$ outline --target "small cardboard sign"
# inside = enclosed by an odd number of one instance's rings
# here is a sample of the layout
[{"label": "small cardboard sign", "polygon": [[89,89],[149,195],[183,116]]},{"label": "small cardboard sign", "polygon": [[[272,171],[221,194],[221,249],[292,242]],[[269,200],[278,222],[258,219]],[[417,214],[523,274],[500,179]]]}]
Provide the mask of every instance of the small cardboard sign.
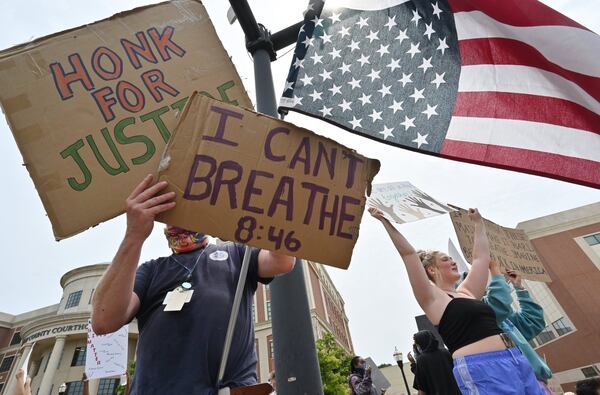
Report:
[{"label": "small cardboard sign", "polygon": [[[536,281],[552,282],[541,260],[524,231],[520,229],[515,229],[503,227],[485,219],[484,220],[486,231],[490,246],[491,259],[495,261],[500,265],[502,269],[511,269],[521,274],[523,278]],[[467,261],[472,264],[472,257],[474,225],[470,219],[466,210],[461,209],[450,213],[450,217],[456,232],[461,250]]]},{"label": "small cardboard sign", "polygon": [[218,38],[206,11],[199,0],[178,0],[139,8],[115,15],[107,19],[35,40],[0,52],[0,104],[53,227],[55,238],[60,240],[123,213],[125,199],[144,176],[155,171],[164,148],[176,124],[176,115],[182,111],[190,94],[196,90],[229,103],[252,107],[236,70]]},{"label": "small cardboard sign", "polygon": [[106,335],[96,335],[92,328],[91,322],[88,322],[88,332],[86,356],[85,372],[89,380],[101,378],[118,376],[126,373],[127,368],[128,348],[128,325],[124,326],[117,331]]},{"label": "small cardboard sign", "polygon": [[366,202],[365,191],[370,192],[370,182],[379,169],[379,161],[367,158],[333,141],[286,122],[195,94],[190,99],[167,147],[159,169],[159,179],[169,181],[169,190],[176,192],[176,208],[157,217],[159,221],[234,241],[342,268],[347,268],[358,236],[360,222]]},{"label": "small cardboard sign", "polygon": [[391,221],[401,224],[447,213],[451,211],[451,209],[426,193],[420,190],[410,183],[406,181],[389,183],[374,184],[372,194],[368,200],[369,206],[378,208],[383,211],[385,217]]}]

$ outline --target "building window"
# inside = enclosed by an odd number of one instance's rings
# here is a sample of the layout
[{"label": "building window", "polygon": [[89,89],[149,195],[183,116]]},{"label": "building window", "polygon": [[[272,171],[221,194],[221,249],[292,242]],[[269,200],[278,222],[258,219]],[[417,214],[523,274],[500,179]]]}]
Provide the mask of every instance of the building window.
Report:
[{"label": "building window", "polygon": [[539,335],[535,337],[535,339],[540,346],[556,338],[555,334],[554,333],[551,329],[551,328],[547,326]]},{"label": "building window", "polygon": [[269,343],[269,357],[270,359],[274,359],[274,348],[273,341],[272,339],[268,341]]},{"label": "building window", "polygon": [[596,233],[596,234],[585,236],[584,239],[588,244],[588,245],[593,246],[599,244],[600,244],[600,233]]},{"label": "building window", "polygon": [[589,366],[587,367],[581,369],[581,370],[585,377],[585,378],[589,378],[596,377],[600,375],[600,373],[596,367],[594,366]]},{"label": "building window", "polygon": [[65,308],[66,309],[78,306],[81,298],[82,292],[83,291],[77,291],[70,294],[69,295],[66,303]]},{"label": "building window", "polygon": [[67,388],[65,394],[66,395],[83,395],[83,382],[81,381],[72,381],[74,382],[70,382],[66,383]]},{"label": "building window", "polygon": [[16,345],[21,343],[21,339],[20,332],[15,332],[11,340],[10,345],[11,346]]},{"label": "building window", "polygon": [[95,289],[91,289],[93,290],[91,291],[89,299],[88,304],[91,304],[92,302]]},{"label": "building window", "polygon": [[118,387],[119,379],[102,378],[104,379],[100,379],[97,395],[115,395]]},{"label": "building window", "polygon": [[12,365],[13,359],[14,361],[14,356],[8,356],[10,357],[5,357],[0,365],[0,373],[9,371]]},{"label": "building window", "polygon": [[268,301],[266,303],[266,316],[267,320],[271,320],[271,303],[272,302]]},{"label": "building window", "polygon": [[536,344],[534,339],[532,339],[528,341],[529,345],[533,348],[535,349],[537,346],[537,344]]},{"label": "building window", "polygon": [[552,323],[553,326],[559,336],[561,336],[568,333],[572,331],[572,329],[570,325],[564,318],[565,317],[561,317],[560,319]]},{"label": "building window", "polygon": [[73,356],[71,364],[71,366],[83,366],[85,365],[86,357],[86,347],[76,347]]}]

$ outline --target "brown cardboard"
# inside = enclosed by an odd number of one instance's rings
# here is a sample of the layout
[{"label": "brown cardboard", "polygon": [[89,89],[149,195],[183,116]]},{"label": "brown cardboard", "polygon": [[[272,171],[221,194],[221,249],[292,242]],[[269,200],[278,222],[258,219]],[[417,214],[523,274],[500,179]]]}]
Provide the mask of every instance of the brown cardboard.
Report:
[{"label": "brown cardboard", "polygon": [[[159,179],[169,181],[169,190],[176,192],[176,208],[159,216],[159,221],[202,232],[224,239],[238,242],[342,268],[347,268],[358,236],[360,222],[366,202],[365,192],[370,193],[370,182],[379,169],[379,161],[366,158],[332,140],[322,137],[283,121],[236,107],[199,95],[192,95],[168,145],[159,170]],[[232,180],[230,185],[217,180]]]},{"label": "brown cardboard", "polygon": [[[537,253],[524,231],[520,229],[515,229],[503,227],[488,220],[484,219],[485,226],[490,246],[491,259],[499,263],[502,269],[511,269],[521,274],[523,278],[536,281],[551,282],[551,279]],[[467,211],[461,209],[450,213],[450,217],[454,226],[458,238],[462,253],[469,263],[472,263],[473,236],[474,226],[468,215]]]},{"label": "brown cardboard", "polygon": [[[155,172],[165,145],[176,124],[176,116],[183,108],[187,97],[196,90],[237,105],[252,107],[231,61],[221,44],[202,4],[193,0],[178,0],[135,9],[95,23],[55,34],[0,52],[0,102],[16,141],[52,224],[55,237],[61,239],[82,231],[98,223],[114,217],[123,211],[125,199],[146,174]],[[98,158],[107,161],[103,168]],[[143,106],[136,101],[143,96]]]}]

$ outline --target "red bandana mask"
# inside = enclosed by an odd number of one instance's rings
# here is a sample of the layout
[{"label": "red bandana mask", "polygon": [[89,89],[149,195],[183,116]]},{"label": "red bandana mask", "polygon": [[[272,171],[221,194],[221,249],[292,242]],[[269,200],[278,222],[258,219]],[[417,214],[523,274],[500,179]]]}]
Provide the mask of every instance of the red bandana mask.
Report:
[{"label": "red bandana mask", "polygon": [[208,243],[208,237],[202,233],[187,230],[171,225],[167,225],[164,232],[168,242],[169,246],[175,254],[184,253],[205,247]]}]

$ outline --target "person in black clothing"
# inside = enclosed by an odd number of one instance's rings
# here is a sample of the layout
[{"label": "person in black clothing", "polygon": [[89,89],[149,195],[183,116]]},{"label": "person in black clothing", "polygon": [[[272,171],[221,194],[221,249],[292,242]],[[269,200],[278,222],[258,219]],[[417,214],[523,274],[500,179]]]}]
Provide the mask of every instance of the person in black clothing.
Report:
[{"label": "person in black clothing", "polygon": [[577,382],[576,387],[576,395],[600,395],[600,378],[592,378]]},{"label": "person in black clothing", "polygon": [[440,349],[438,341],[430,330],[423,330],[418,332],[414,335],[414,339],[418,352],[416,363],[415,379],[413,387],[419,391],[419,395],[462,395],[453,375],[453,361],[449,352],[445,349]]}]

